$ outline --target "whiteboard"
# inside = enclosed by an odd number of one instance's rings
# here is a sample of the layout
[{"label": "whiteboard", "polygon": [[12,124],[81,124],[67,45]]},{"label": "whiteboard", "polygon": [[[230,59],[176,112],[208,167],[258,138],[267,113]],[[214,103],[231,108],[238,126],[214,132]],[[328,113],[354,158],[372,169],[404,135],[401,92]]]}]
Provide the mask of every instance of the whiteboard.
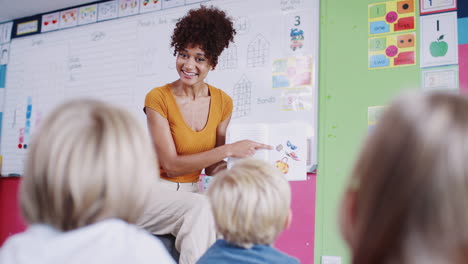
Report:
[{"label": "whiteboard", "polygon": [[[186,4],[177,7],[28,36],[12,39],[10,46],[10,57],[7,70],[1,142],[1,153],[3,157],[2,175],[22,174],[28,145],[34,132],[50,111],[59,104],[74,98],[96,98],[126,108],[146,125],[143,109],[145,94],[154,88],[178,79],[173,51],[170,47],[170,37],[176,22],[190,9],[197,7],[201,4]],[[301,121],[309,124],[308,134],[310,141],[309,169],[316,165],[317,137],[318,56],[319,0],[239,0],[235,1],[217,0],[202,3],[217,6],[234,18],[237,34],[234,42],[221,55],[216,69],[208,74],[206,82],[227,92],[234,99],[233,123],[251,123],[258,122],[279,123]],[[300,31],[302,38],[293,40],[291,36]],[[295,78],[309,75],[309,79]]]}]

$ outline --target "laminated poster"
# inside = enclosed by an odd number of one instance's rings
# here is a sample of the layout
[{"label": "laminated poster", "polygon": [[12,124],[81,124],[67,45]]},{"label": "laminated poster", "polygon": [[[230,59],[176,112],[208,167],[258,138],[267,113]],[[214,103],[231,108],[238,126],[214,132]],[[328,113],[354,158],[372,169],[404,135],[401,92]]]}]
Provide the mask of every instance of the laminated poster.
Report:
[{"label": "laminated poster", "polygon": [[459,89],[459,85],[458,66],[453,66],[451,67],[423,69],[422,72],[422,90],[427,91],[435,91],[433,90],[442,91],[457,92],[458,94]]},{"label": "laminated poster", "polygon": [[74,8],[64,11],[60,12],[60,26],[59,24],[60,29],[73,27],[77,25],[78,25],[78,8]]},{"label": "laminated poster", "polygon": [[[420,0],[420,13],[421,15],[433,13],[440,12],[452,11],[457,9],[457,0]],[[462,1],[466,1],[464,0],[459,0]]]},{"label": "laminated poster", "polygon": [[118,14],[118,4],[117,0],[113,0],[115,1],[108,1],[103,3],[99,3],[98,6],[98,21],[100,21],[112,19],[117,18]]},{"label": "laminated poster", "polygon": [[119,0],[118,13],[119,15],[117,16],[122,17],[133,15],[135,15],[139,13],[139,1],[137,0]]},{"label": "laminated poster", "polygon": [[272,78],[272,88],[302,88],[312,85],[312,56],[300,56],[298,57],[290,57],[288,58],[275,60],[273,63]]},{"label": "laminated poster", "polygon": [[95,5],[90,5],[82,7],[79,10],[79,25],[82,25],[97,22],[97,4],[93,4]]},{"label": "laminated poster", "polygon": [[47,32],[59,29],[60,13],[61,12],[57,12],[48,14],[42,16],[42,19],[41,32]]},{"label": "laminated poster", "polygon": [[393,1],[371,4],[368,7],[369,34],[371,35],[386,34],[411,31],[415,29],[415,5],[414,0],[404,0],[402,1]]},{"label": "laminated poster", "polygon": [[385,106],[370,106],[372,107],[368,107],[368,132],[370,133],[374,130],[376,125],[381,118],[385,110]]},{"label": "laminated poster", "polygon": [[370,38],[369,41],[369,69],[383,68],[403,66],[414,65],[416,64],[416,33],[408,33],[410,34],[392,35]]},{"label": "laminated poster", "polygon": [[153,11],[160,10],[162,5],[161,6],[161,1],[163,0],[141,0],[140,3],[140,13],[152,12]]},{"label": "laminated poster", "polygon": [[420,49],[421,59],[421,67],[428,67],[458,64],[458,41],[457,18],[457,12],[450,12],[446,13],[436,14],[424,16],[420,17],[421,39],[421,45]]}]

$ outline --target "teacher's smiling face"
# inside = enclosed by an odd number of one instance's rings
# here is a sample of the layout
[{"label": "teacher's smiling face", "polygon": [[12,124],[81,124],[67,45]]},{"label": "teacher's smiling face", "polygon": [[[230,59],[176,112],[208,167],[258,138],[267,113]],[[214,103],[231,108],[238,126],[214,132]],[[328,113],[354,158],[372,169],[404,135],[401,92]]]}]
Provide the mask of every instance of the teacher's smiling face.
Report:
[{"label": "teacher's smiling face", "polygon": [[212,69],[212,66],[204,51],[198,46],[190,46],[185,48],[178,51],[176,63],[176,67],[181,81],[185,84],[191,86],[204,83],[204,80],[208,74],[209,70]]}]

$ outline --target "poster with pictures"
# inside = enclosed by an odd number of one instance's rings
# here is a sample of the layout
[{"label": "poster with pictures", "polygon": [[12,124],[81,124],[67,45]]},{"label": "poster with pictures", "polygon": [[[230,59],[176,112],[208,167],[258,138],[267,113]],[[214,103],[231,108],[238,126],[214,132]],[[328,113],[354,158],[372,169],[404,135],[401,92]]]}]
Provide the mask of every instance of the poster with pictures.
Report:
[{"label": "poster with pictures", "polygon": [[427,91],[435,91],[433,90],[442,91],[446,91],[459,92],[459,78],[458,73],[459,71],[458,66],[450,66],[452,67],[434,68],[426,69],[422,70],[422,90]]},{"label": "poster with pictures", "polygon": [[139,1],[137,0],[119,0],[118,11],[118,15],[119,17],[123,17],[138,14],[139,12]]},{"label": "poster with pictures", "polygon": [[93,4],[95,5],[90,5],[82,7],[80,7],[79,12],[79,20],[78,24],[81,25],[86,24],[93,23],[97,21],[97,4]]},{"label": "poster with pictures", "polygon": [[373,69],[404,66],[415,65],[416,63],[416,34],[414,33],[388,35],[370,38],[369,39],[369,49],[368,53],[369,59],[369,69]]},{"label": "poster with pictures", "polygon": [[141,0],[140,3],[140,13],[152,12],[153,11],[160,10],[161,8],[161,0]]},{"label": "poster with pictures", "polygon": [[421,37],[420,47],[421,61],[421,67],[428,67],[458,64],[458,43],[457,20],[457,12],[449,12],[447,13],[443,13],[424,16],[420,17]]},{"label": "poster with pictures", "polygon": [[78,8],[75,8],[71,9],[60,12],[60,26],[59,24],[60,29],[73,27],[77,25],[78,25]]},{"label": "poster with pictures", "polygon": [[42,19],[41,32],[47,32],[59,29],[59,25],[60,13],[58,12],[53,13],[47,14],[42,16]]},{"label": "poster with pictures", "polygon": [[98,6],[98,19],[96,20],[100,21],[112,19],[117,18],[118,14],[118,0],[114,0],[112,1],[108,1],[103,3],[99,3]]},{"label": "poster with pictures", "polygon": [[312,10],[303,10],[298,12],[290,13],[285,16],[284,40],[285,42],[284,49],[286,55],[301,54],[310,54],[311,50],[310,44],[311,42],[311,32],[307,32],[307,29],[310,28],[311,23],[310,18],[310,14],[313,13]]},{"label": "poster with pictures", "polygon": [[415,6],[414,0],[405,0],[403,1],[389,1],[380,3],[370,4],[368,7],[369,34],[371,35],[395,33],[399,32],[400,33],[406,31],[411,31],[415,29]]},{"label": "poster with pictures", "polygon": [[444,12],[449,11],[453,11],[457,9],[457,0],[420,0],[420,14],[422,15],[426,14]]}]

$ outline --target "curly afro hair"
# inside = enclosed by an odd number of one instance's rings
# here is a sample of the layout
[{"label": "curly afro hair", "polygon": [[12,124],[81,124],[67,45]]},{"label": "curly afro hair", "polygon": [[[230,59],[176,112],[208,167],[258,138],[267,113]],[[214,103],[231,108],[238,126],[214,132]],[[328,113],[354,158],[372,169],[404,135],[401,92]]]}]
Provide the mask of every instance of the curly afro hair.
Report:
[{"label": "curly afro hair", "polygon": [[202,6],[197,9],[192,9],[183,17],[178,21],[171,38],[171,47],[174,47],[174,57],[178,51],[190,46],[198,46],[204,51],[206,56],[214,68],[217,65],[219,56],[224,49],[228,47],[230,42],[233,42],[234,36],[236,32],[231,18],[227,16],[225,12],[214,7],[208,7]]}]

